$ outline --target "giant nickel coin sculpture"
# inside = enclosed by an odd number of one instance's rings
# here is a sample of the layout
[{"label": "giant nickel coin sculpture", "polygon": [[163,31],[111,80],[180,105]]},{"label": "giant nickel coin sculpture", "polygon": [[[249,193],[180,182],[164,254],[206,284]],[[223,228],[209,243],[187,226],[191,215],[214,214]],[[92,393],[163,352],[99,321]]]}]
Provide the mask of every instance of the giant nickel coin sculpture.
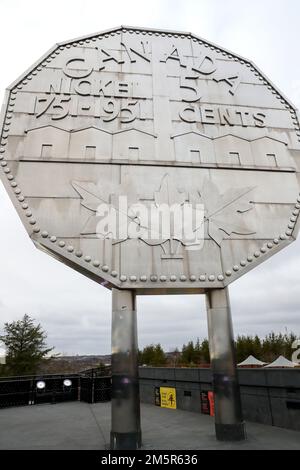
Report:
[{"label": "giant nickel coin sculpture", "polygon": [[232,328],[227,286],[294,241],[299,229],[300,198],[299,193],[300,129],[296,109],[252,62],[189,33],[122,27],[57,44],[7,89],[3,110],[0,153],[1,179],[30,237],[37,247],[113,291],[112,355],[113,385],[111,448],[136,448],[141,446],[137,361],[136,294],[206,293],[216,412],[216,433],[219,440],[245,439],[234,359]]}]

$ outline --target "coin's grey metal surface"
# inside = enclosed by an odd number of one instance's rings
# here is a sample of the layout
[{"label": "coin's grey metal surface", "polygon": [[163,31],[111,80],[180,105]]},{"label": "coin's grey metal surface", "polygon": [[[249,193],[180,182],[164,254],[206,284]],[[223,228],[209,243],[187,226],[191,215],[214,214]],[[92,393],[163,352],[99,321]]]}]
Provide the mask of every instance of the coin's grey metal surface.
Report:
[{"label": "coin's grey metal surface", "polygon": [[246,436],[245,426],[243,421],[241,403],[235,357],[233,332],[228,289],[209,290],[206,295],[210,354],[213,379],[215,410],[215,422],[216,436],[218,440],[225,441],[244,440]]},{"label": "coin's grey metal surface", "polygon": [[140,406],[139,388],[138,365],[137,321],[136,314],[136,297],[134,291],[130,291],[113,289],[112,294],[112,401],[111,448],[116,450],[129,449],[137,449],[141,447]]},{"label": "coin's grey metal surface", "polygon": [[[31,238],[37,247],[108,288],[135,289],[139,294],[174,293],[203,293],[208,289],[223,288],[294,241],[299,230],[300,197],[299,191],[300,133],[298,116],[294,107],[258,68],[250,61],[189,33],[126,27],[120,27],[56,45],[7,89],[1,120],[0,173],[1,179]],[[151,205],[168,179],[171,183],[166,198],[186,204],[203,204],[205,209],[204,244],[202,249],[190,251],[182,239],[171,236],[153,245],[143,238],[135,239],[127,238],[118,243],[97,237],[97,205],[104,201],[113,207],[118,195],[131,195],[131,201]]]}]

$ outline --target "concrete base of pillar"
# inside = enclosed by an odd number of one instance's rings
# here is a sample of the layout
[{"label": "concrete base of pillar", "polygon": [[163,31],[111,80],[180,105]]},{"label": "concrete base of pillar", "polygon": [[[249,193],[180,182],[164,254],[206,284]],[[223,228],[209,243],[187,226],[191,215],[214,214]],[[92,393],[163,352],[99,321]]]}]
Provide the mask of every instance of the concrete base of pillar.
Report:
[{"label": "concrete base of pillar", "polygon": [[110,442],[111,440],[110,449],[113,450],[136,450],[141,448],[142,444],[141,439],[142,441],[142,437],[141,432],[133,433],[119,433],[111,432],[111,437]]},{"label": "concrete base of pillar", "polygon": [[215,424],[216,436],[217,440],[222,441],[241,441],[246,440],[247,436],[246,435],[246,428],[244,423],[242,421],[242,423],[230,425],[220,424]]}]

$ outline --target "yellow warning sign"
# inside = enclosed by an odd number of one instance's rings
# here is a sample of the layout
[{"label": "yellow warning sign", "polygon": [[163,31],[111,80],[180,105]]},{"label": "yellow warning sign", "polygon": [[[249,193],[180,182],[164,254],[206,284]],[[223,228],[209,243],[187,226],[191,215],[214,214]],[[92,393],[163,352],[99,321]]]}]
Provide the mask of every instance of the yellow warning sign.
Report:
[{"label": "yellow warning sign", "polygon": [[176,401],[176,390],[177,389],[173,388],[160,387],[160,389],[161,407],[166,408],[175,409],[177,408]]}]

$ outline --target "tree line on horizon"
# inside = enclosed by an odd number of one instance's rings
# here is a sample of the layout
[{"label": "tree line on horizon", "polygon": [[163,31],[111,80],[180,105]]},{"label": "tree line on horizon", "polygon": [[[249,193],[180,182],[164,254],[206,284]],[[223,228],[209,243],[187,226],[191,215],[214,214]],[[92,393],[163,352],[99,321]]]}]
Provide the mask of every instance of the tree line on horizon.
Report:
[{"label": "tree line on horizon", "polygon": [[[51,359],[57,359],[57,355],[49,355],[54,350],[46,345],[47,335],[40,324],[36,324],[34,319],[26,314],[21,320],[5,323],[2,336],[0,333],[0,343],[3,343],[6,349],[6,365],[0,365],[0,375],[5,376],[20,375],[33,375],[37,373],[44,373]],[[182,350],[176,349],[171,352],[165,352],[160,344],[148,345],[138,353],[139,365],[162,367],[166,366],[173,367],[181,367],[210,366],[209,342],[206,338],[202,341],[198,340],[190,341],[182,346]],[[298,338],[294,333],[278,334],[272,332],[262,339],[257,336],[238,336],[235,342],[236,358],[238,363],[246,359],[251,354],[258,359],[268,363],[282,355],[290,360],[294,351],[292,345]],[[55,373],[55,361],[52,365],[54,369],[51,373]]]},{"label": "tree line on horizon", "polygon": [[[162,367],[166,366],[181,367],[190,367],[202,365],[210,365],[209,341],[205,338],[201,343],[199,338],[195,341],[190,341],[182,346],[182,350],[176,349],[169,353],[165,352],[160,344],[154,344],[146,346],[143,350],[139,351],[139,365]],[[264,362],[268,363],[272,362],[282,355],[290,360],[294,351],[292,347],[293,343],[300,338],[294,333],[277,333],[272,332],[260,339],[258,335],[253,336],[249,335],[239,335],[235,342],[235,350],[237,363],[244,361],[247,357],[251,355]]]}]

